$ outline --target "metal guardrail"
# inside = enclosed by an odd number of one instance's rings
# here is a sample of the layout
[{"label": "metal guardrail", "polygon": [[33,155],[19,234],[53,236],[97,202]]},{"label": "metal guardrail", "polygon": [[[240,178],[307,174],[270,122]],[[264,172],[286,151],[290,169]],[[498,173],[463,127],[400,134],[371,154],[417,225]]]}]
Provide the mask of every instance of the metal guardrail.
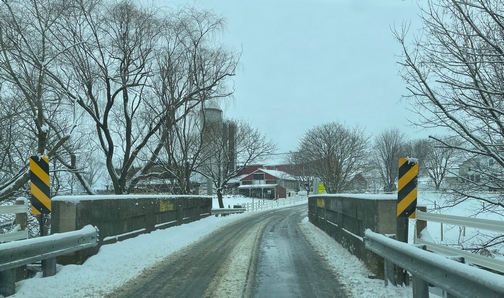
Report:
[{"label": "metal guardrail", "polygon": [[429,221],[456,225],[469,227],[487,230],[497,232],[504,233],[504,226],[502,221],[499,221],[483,219],[463,217],[450,215],[440,214],[435,214],[416,210],[416,219],[419,220]]},{"label": "metal guardrail", "polygon": [[495,270],[500,272],[504,272],[504,261],[475,254],[470,252],[452,248],[442,245],[437,244],[419,238],[415,239],[415,243],[426,245],[427,250],[440,254],[447,256],[460,256],[464,257],[465,261],[469,263],[475,264],[486,268]]},{"label": "metal guardrail", "polygon": [[0,244],[0,272],[32,263],[38,261],[44,260],[58,256],[63,255],[80,250],[93,247],[98,244],[98,229],[90,225],[88,225],[79,230],[24,240]]},{"label": "metal guardrail", "polygon": [[24,239],[28,239],[28,229],[24,229],[26,230],[14,231],[16,232],[10,232],[5,234],[1,234],[0,237],[0,242],[6,242]]},{"label": "metal guardrail", "polygon": [[[25,200],[16,201],[16,205],[4,206],[0,206],[0,214],[20,214],[29,212],[29,207]],[[16,231],[3,234],[0,234],[0,242],[5,242],[24,239],[28,239],[28,229],[26,228],[23,230]]]},{"label": "metal guardrail", "polygon": [[224,214],[232,214],[239,213],[243,213],[247,210],[244,208],[223,208],[221,209],[213,209],[211,210],[211,214],[215,215]]},{"label": "metal guardrail", "polygon": [[[486,230],[502,233],[504,233],[504,225],[502,221],[463,217],[450,215],[438,214],[423,212],[417,209],[416,214],[416,219],[430,222],[434,222],[450,224]],[[504,273],[504,261],[479,255],[466,251],[451,248],[444,245],[440,245],[420,238],[415,238],[413,242],[426,245],[427,250],[440,254],[448,256],[463,256],[467,262]]]},{"label": "metal guardrail", "polygon": [[21,213],[24,213],[29,211],[29,209],[28,205],[12,205],[10,206],[0,206],[0,214]]},{"label": "metal guardrail", "polygon": [[383,257],[386,261],[390,261],[396,265],[408,271],[414,276],[434,285],[457,297],[497,297],[504,297],[504,278],[500,275],[448,259],[446,257],[422,250],[410,244],[401,242],[388,238],[381,234],[375,233],[368,229],[365,232],[364,242],[367,249]]}]

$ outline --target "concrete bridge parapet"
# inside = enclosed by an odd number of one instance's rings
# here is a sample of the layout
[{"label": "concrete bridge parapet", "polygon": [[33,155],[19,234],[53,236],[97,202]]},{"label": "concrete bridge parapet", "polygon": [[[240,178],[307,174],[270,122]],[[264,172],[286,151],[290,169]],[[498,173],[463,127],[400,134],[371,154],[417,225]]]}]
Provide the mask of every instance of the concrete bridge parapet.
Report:
[{"label": "concrete bridge parapet", "polygon": [[379,278],[383,278],[383,258],[366,249],[363,240],[365,230],[369,229],[377,233],[384,234],[396,234],[397,228],[397,217],[396,215],[397,195],[363,194],[339,194],[329,195],[326,194],[309,196],[309,221],[326,232],[330,236],[365,263],[370,270]]},{"label": "concrete bridge parapet", "polygon": [[212,198],[208,196],[198,196],[150,195],[96,195],[92,196],[59,196],[52,198],[51,229],[51,234],[77,230],[89,224],[99,228],[99,245],[94,248],[80,251],[70,255],[58,258],[58,263],[66,264],[71,263],[81,264],[90,256],[96,253],[101,245],[136,236],[143,233],[148,233],[157,229],[178,225],[196,220],[210,215],[212,207]]}]

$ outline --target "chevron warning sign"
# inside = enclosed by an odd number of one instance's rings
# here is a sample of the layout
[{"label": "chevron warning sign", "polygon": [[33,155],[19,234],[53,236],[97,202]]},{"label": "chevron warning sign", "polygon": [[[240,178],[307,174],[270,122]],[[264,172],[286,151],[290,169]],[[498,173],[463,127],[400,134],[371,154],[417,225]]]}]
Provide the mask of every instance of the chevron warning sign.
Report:
[{"label": "chevron warning sign", "polygon": [[417,183],[418,169],[418,162],[416,159],[408,158],[400,158],[399,163],[398,197],[397,208],[397,217],[406,218],[415,218],[415,213],[417,202],[417,189],[418,181]]},{"label": "chevron warning sign", "polygon": [[32,156],[30,159],[30,178],[31,182],[30,184],[32,196],[31,197],[32,210],[32,214],[48,214],[51,212],[50,189],[49,166],[49,160],[47,156]]}]

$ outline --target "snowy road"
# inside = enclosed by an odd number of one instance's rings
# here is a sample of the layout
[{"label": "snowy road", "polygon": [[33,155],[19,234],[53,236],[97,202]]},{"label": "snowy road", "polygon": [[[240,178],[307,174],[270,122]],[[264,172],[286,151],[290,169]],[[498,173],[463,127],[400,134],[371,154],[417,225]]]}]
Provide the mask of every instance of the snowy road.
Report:
[{"label": "snowy road", "polygon": [[163,260],[151,269],[146,270],[139,276],[128,284],[113,291],[111,297],[345,297],[326,261],[315,253],[300,232],[299,225],[306,216],[306,206],[304,205],[258,213],[254,216],[247,217],[213,233],[198,243]]},{"label": "snowy road", "polygon": [[269,218],[262,236],[260,251],[255,278],[253,297],[330,297],[339,298],[346,297],[326,261],[313,251],[300,229],[299,224],[307,215],[306,207],[302,208],[298,207],[277,212]]}]

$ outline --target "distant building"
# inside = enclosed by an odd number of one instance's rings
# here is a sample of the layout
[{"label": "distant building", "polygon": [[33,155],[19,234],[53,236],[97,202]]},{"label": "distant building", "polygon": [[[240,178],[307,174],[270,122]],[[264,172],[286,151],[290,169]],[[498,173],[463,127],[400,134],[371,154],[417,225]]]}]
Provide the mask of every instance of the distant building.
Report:
[{"label": "distant building", "polygon": [[257,169],[249,174],[244,174],[239,181],[239,187],[238,185],[239,194],[250,197],[256,198],[275,199],[288,197],[289,195],[299,191],[299,184],[295,177],[288,173],[276,170],[261,169]]},{"label": "distant building", "polygon": [[459,167],[452,170],[452,173],[447,174],[445,178],[445,183],[451,187],[458,187],[467,186],[468,181],[473,182],[485,190],[501,190],[503,187],[496,181],[500,181],[504,180],[504,173],[502,167],[496,164],[491,157],[477,156],[468,159],[459,164]]},{"label": "distant building", "polygon": [[364,193],[367,191],[368,187],[368,182],[361,173],[354,175],[354,177],[350,180],[348,187],[349,192],[358,193]]}]

